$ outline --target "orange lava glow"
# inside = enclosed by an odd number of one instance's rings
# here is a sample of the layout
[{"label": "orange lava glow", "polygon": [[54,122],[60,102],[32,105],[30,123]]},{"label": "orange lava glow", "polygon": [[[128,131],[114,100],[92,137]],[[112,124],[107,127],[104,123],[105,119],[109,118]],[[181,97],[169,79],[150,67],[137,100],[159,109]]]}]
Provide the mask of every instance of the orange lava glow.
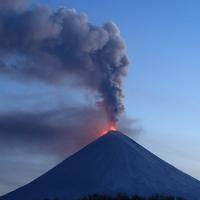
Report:
[{"label": "orange lava glow", "polygon": [[104,129],[102,130],[100,134],[101,136],[109,132],[110,131],[116,131],[117,129],[117,128],[116,124],[112,123],[108,124],[108,126]]}]

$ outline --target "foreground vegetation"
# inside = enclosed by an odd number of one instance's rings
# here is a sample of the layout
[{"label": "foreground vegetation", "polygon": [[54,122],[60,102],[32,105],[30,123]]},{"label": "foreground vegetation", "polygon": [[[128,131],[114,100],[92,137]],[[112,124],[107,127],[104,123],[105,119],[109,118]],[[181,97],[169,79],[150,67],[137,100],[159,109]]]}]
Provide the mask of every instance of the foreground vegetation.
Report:
[{"label": "foreground vegetation", "polygon": [[113,197],[105,195],[98,195],[96,194],[94,195],[82,198],[79,200],[186,200],[186,199],[179,197],[167,196],[159,195],[155,195],[148,198],[147,198],[140,196],[135,195],[135,196],[130,197],[126,195],[119,195],[115,197]]},{"label": "foreground vegetation", "polygon": [[[149,197],[148,198],[136,195],[135,195],[131,197],[130,197],[126,195],[121,195],[123,194],[114,197],[106,195],[100,195],[97,194],[93,195],[81,198],[80,200],[187,200],[185,199],[180,197],[168,196],[160,195],[156,195]],[[59,200],[59,198],[52,199],[45,198],[45,199],[42,200]]]}]

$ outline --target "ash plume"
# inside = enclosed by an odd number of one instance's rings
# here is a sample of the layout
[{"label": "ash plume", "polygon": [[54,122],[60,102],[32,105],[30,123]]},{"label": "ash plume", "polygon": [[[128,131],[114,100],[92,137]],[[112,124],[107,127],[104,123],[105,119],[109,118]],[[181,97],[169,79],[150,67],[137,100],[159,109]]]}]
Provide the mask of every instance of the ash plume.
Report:
[{"label": "ash plume", "polygon": [[39,6],[34,6],[28,9],[19,9],[25,5],[26,1],[24,0],[19,1],[1,0],[0,5],[0,75],[8,75],[14,78],[25,81],[36,80],[41,80],[51,84],[64,84],[67,77],[72,76],[76,78],[76,87],[89,89],[97,95],[97,105],[103,108],[108,118],[112,122],[116,122],[120,113],[124,110],[123,100],[122,83],[123,78],[126,74],[127,68],[129,62],[126,52],[125,45],[120,35],[119,30],[115,24],[111,22],[107,22],[101,27],[91,24],[85,14],[77,14],[75,10],[69,10],[62,8],[56,10],[52,10],[48,8]]}]

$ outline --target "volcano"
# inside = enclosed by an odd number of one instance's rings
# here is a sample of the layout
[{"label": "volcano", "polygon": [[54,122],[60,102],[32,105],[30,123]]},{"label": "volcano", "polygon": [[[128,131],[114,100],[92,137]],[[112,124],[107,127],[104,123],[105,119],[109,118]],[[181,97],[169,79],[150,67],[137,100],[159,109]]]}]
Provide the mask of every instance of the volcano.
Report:
[{"label": "volcano", "polygon": [[138,194],[137,195],[148,196],[156,194],[179,196],[191,200],[196,200],[200,199],[200,183],[199,181],[184,173],[162,160],[135,142],[127,136],[117,131],[110,131],[110,132],[91,143],[43,175],[30,183],[4,196],[0,197],[0,200],[41,200],[45,198],[57,198],[61,200],[75,200],[81,197],[95,193],[102,194],[116,195],[119,193],[130,195]]}]

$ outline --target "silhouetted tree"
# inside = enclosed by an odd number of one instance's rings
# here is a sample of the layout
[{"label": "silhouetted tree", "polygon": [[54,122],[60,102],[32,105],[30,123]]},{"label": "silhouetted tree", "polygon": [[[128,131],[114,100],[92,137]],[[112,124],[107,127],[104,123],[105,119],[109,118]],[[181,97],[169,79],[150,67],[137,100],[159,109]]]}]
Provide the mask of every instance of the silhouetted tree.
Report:
[{"label": "silhouetted tree", "polygon": [[147,199],[141,196],[135,195],[132,197],[131,196],[131,200],[145,200]]}]

